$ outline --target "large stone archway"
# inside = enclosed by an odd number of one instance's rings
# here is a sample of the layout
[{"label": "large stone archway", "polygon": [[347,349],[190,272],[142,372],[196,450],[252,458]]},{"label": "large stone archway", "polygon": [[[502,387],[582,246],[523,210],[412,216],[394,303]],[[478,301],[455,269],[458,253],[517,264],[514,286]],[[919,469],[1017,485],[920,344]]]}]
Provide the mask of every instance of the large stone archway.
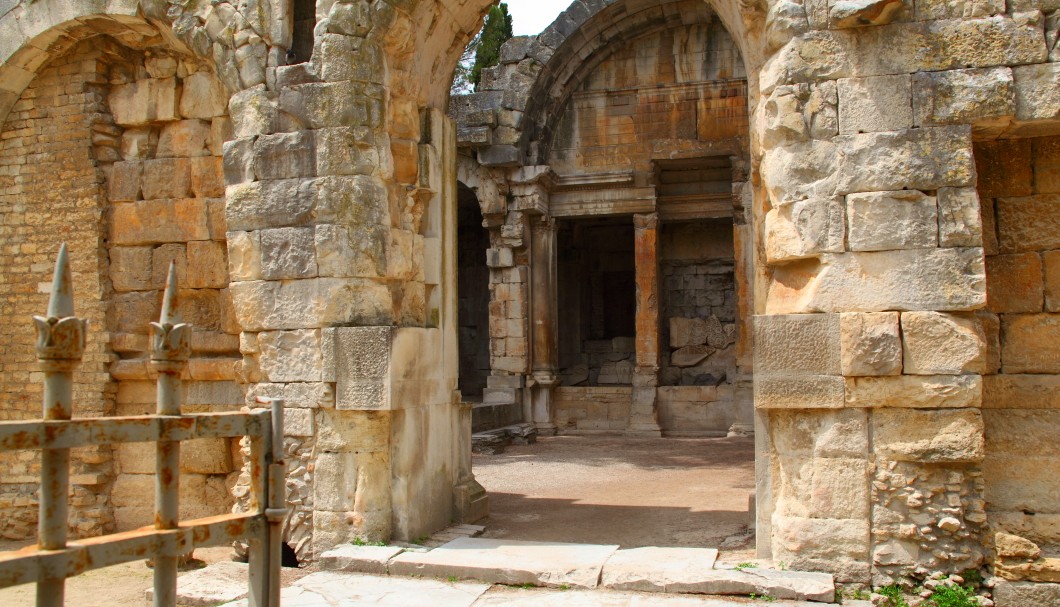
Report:
[{"label": "large stone archway", "polygon": [[[1055,7],[1041,3],[899,3],[729,2],[711,4],[742,53],[747,78],[750,133],[748,180],[750,291],[754,305],[754,395],[759,441],[760,548],[792,566],[833,571],[841,581],[886,581],[927,569],[955,570],[984,562],[993,530],[1037,529],[1008,510],[988,507],[991,482],[1004,489],[995,464],[983,481],[984,427],[983,407],[997,407],[1024,388],[1045,386],[1049,365],[1029,365],[1031,378],[985,380],[991,369],[974,363],[987,346],[988,329],[968,329],[988,300],[973,141],[1041,134],[1060,118]],[[117,38],[149,26],[173,49],[208,59],[228,91],[233,133],[223,150],[229,287],[240,332],[240,378],[247,395],[283,395],[288,401],[292,430],[316,439],[299,480],[312,521],[308,554],[357,538],[418,537],[451,521],[479,516],[484,505],[467,463],[468,412],[456,403],[454,262],[456,132],[445,113],[450,75],[460,52],[480,22],[486,3],[319,1],[312,42],[292,40],[292,4],[278,0],[250,3],[238,14],[232,4],[112,1],[38,2],[17,2],[0,17],[0,112],[6,119],[32,79],[86,27]],[[570,10],[537,41],[541,54],[578,48],[578,29],[605,4],[588,2]],[[536,153],[525,128],[508,145],[528,159]],[[540,175],[527,172],[514,195],[534,198]],[[1052,401],[1041,401],[1036,423],[1056,423]],[[526,107],[511,107],[513,123],[491,127],[522,128]],[[286,53],[292,47],[314,49],[307,61]],[[548,83],[538,108],[553,107]],[[996,445],[1004,424],[984,432]],[[1053,491],[1045,473],[1033,481]],[[970,350],[953,354],[954,339]]]}]

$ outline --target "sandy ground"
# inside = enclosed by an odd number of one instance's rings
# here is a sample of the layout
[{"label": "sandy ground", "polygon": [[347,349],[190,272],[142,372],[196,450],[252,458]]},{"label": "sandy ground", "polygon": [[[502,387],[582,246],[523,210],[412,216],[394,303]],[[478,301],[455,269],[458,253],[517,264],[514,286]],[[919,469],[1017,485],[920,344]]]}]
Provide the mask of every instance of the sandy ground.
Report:
[{"label": "sandy ground", "polygon": [[618,544],[624,547],[655,546],[715,547],[722,550],[721,559],[738,560],[753,557],[753,535],[750,531],[749,496],[754,492],[754,461],[753,438],[630,438],[619,436],[561,436],[540,438],[535,445],[511,446],[501,455],[474,455],[473,473],[490,494],[490,512],[484,537],[528,540]]},{"label": "sandy ground", "polygon": [[[601,436],[585,437],[547,437],[530,446],[512,446],[502,455],[474,456],[474,473],[481,484],[489,491],[491,512],[484,537],[529,540],[619,544],[624,547],[648,546],[688,546],[721,548],[721,559],[732,561],[747,560],[753,556],[753,535],[748,530],[748,496],[754,489],[753,438],[702,439],[640,439]],[[144,592],[152,583],[152,572],[142,560],[84,573],[67,581],[65,604],[78,607],[148,607]],[[24,585],[0,590],[0,607],[29,607],[35,604],[35,585]],[[230,547],[197,549],[194,556],[209,563],[230,559]],[[284,569],[284,586],[315,570],[308,569]],[[27,543],[0,542],[0,552],[19,549]]]}]

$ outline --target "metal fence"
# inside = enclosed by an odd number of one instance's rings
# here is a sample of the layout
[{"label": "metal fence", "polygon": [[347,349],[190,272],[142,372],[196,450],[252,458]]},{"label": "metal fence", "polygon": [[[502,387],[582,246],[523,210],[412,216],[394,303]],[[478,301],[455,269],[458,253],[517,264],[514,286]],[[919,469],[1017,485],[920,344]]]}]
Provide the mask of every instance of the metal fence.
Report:
[{"label": "metal fence", "polygon": [[[44,375],[43,420],[0,422],[0,451],[41,450],[41,479],[37,545],[13,552],[0,553],[0,588],[31,582],[37,583],[37,607],[58,607],[64,604],[65,579],[85,571],[146,558],[154,559],[154,606],[169,607],[176,605],[176,581],[178,558],[198,547],[224,545],[243,538],[250,545],[249,600],[250,607],[279,607],[281,525],[285,514],[285,465],[283,461],[283,402],[275,399],[258,399],[271,407],[244,413],[183,414],[181,377],[190,356],[191,325],[179,322],[175,268],[171,264],[159,323],[151,323],[151,363],[158,373],[156,415],[72,419],[72,377],[85,349],[86,322],[74,315],[71,273],[65,243],[56,264],[46,317],[35,316],[37,357]],[[155,523],[152,527],[75,541],[67,541],[70,448],[129,442],[156,442]],[[180,442],[196,438],[242,437],[250,438],[251,509],[245,514],[226,514],[180,522],[179,518]]]}]

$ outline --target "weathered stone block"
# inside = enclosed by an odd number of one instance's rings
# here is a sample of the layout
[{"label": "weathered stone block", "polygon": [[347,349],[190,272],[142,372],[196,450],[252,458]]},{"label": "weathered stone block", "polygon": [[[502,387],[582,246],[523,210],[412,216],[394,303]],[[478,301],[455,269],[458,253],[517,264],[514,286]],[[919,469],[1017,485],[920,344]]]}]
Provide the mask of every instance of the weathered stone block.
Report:
[{"label": "weathered stone block", "polygon": [[1050,583],[1012,582],[1005,580],[998,580],[994,593],[995,604],[999,607],[1024,607],[1055,604],[1060,603],[1060,584]]},{"label": "weathered stone block", "polygon": [[152,262],[152,247],[119,247],[115,246],[109,249],[110,263],[109,267],[112,284],[115,291],[131,291],[146,290],[152,288],[151,276]]},{"label": "weathered stone block", "polygon": [[772,263],[815,256],[822,252],[842,252],[844,248],[844,210],[841,200],[837,198],[803,200],[784,204],[769,211],[765,221],[765,244],[767,260]]},{"label": "weathered stone block", "polygon": [[111,202],[135,201],[141,199],[141,186],[144,169],[143,163],[136,161],[130,162],[114,162],[108,180],[108,197]]},{"label": "weathered stone block", "polygon": [[997,202],[997,219],[1000,237],[999,242],[1000,252],[1005,253],[1060,249],[1060,215],[1054,211],[1060,203],[1060,194],[1045,194],[1016,198],[1000,198]]},{"label": "weathered stone block", "polygon": [[348,324],[375,325],[390,323],[393,307],[390,291],[385,285],[367,279],[315,278],[310,279],[283,281],[253,281],[232,283],[230,287],[236,317],[243,330],[252,331],[309,328]]},{"label": "weathered stone block", "polygon": [[835,82],[826,81],[816,85],[806,84],[779,86],[770,95],[764,107],[764,119],[758,126],[763,129],[762,139],[767,148],[771,148],[778,144],[794,142],[810,139],[823,139],[832,137],[838,133],[837,95]]},{"label": "weathered stone block", "polygon": [[756,372],[768,375],[791,374],[820,375],[837,375],[841,374],[840,355],[840,319],[838,314],[797,314],[793,315],[755,315],[754,320],[754,367]]},{"label": "weathered stone block", "polygon": [[208,439],[193,439],[181,443],[181,455],[180,460],[181,472],[203,474],[228,474],[234,470],[231,454],[232,452],[226,439],[222,438],[210,438]]},{"label": "weathered stone block", "polygon": [[117,245],[129,245],[174,242],[185,242],[191,240],[208,240],[210,237],[206,214],[206,205],[202,199],[177,199],[175,200],[155,200],[116,204],[113,211],[113,221],[111,225],[111,241]]},{"label": "weathered stone block", "polygon": [[810,485],[810,508],[815,515],[822,518],[843,518],[847,519],[868,518],[870,501],[869,462],[862,458],[818,458],[813,461],[812,466],[813,470]]},{"label": "weathered stone block", "polygon": [[317,275],[317,268],[314,239],[314,227],[286,228],[268,229],[259,231],[261,246],[261,266],[262,278],[269,280],[276,280],[298,278],[311,278]]},{"label": "weathered stone block", "polygon": [[188,246],[188,280],[187,285],[192,288],[209,288],[218,289],[228,287],[228,261],[225,254],[226,250],[225,243],[218,243],[213,240],[193,240]]},{"label": "weathered stone block", "polygon": [[348,36],[324,33],[320,37],[320,46],[315,58],[319,58],[321,66],[321,78],[327,82],[332,82],[352,80],[357,82],[380,83],[384,81],[385,72],[382,49],[377,45],[364,40]]},{"label": "weathered stone block", "polygon": [[1033,193],[1033,147],[1031,141],[1023,139],[1000,140],[976,142],[974,148],[977,177],[977,189],[981,198],[1014,197],[1026,196]]},{"label": "weathered stone block", "polygon": [[208,144],[210,137],[210,123],[205,121],[192,119],[171,122],[164,125],[161,130],[156,151],[156,157],[160,158],[177,157],[193,157],[210,155]]},{"label": "weathered stone block", "polygon": [[803,375],[787,376],[757,375],[754,382],[754,399],[756,409],[816,409],[839,408],[844,407],[844,385],[842,376],[820,375]]},{"label": "weathered stone block", "polygon": [[257,280],[261,278],[261,263],[260,232],[245,232],[227,232],[228,272],[232,281],[242,281]]},{"label": "weathered stone block", "polygon": [[224,174],[222,158],[215,156],[207,156],[190,159],[190,167],[191,191],[195,197],[210,198],[224,197],[225,193]]},{"label": "weathered stone block", "polygon": [[1049,312],[1056,312],[1060,311],[1060,251],[1049,251],[1042,254],[1044,269],[1044,286],[1045,310]]},{"label": "weathered stone block", "polygon": [[771,439],[774,451],[783,457],[802,458],[859,458],[865,460],[868,456],[868,416],[867,411],[856,409],[795,411],[774,410],[769,412]]},{"label": "weathered stone block", "polygon": [[265,331],[258,334],[259,366],[267,381],[272,382],[317,382],[322,380],[323,358],[320,331],[315,329],[289,331]]},{"label": "weathered stone block", "polygon": [[182,91],[179,106],[180,114],[186,118],[207,119],[224,115],[227,108],[228,95],[220,81],[210,72],[203,71],[188,75],[182,81]]},{"label": "weathered stone block", "polygon": [[385,275],[387,262],[386,253],[387,231],[384,226],[360,225],[351,227],[332,225],[317,225],[315,229],[314,237],[317,271],[320,276],[346,276],[370,278]]},{"label": "weathered stone block", "polygon": [[850,519],[808,518],[773,514],[773,558],[784,561],[790,567],[801,570],[826,571],[832,573],[838,582],[867,579],[869,572],[870,533],[868,521],[860,518]]},{"label": "weathered stone block", "polygon": [[280,91],[278,102],[279,109],[295,117],[308,128],[315,129],[325,127],[352,126],[379,126],[383,118],[381,94],[356,83],[344,81],[342,82],[308,83],[285,88]]},{"label": "weathered stone block", "polygon": [[1048,314],[1027,314],[1023,315],[1002,315],[1002,360],[1004,373],[1060,373],[1060,315]]},{"label": "weathered stone block", "polygon": [[191,169],[190,160],[183,158],[164,158],[144,161],[142,186],[143,198],[147,200],[161,199],[188,198],[191,194]]},{"label": "weathered stone block", "polygon": [[915,15],[917,20],[924,21],[992,16],[1005,13],[1005,5],[1003,0],[922,0],[916,3]]},{"label": "weathered stone block", "polygon": [[975,172],[969,126],[952,126],[912,129],[895,132],[859,134],[839,137],[835,140],[841,151],[835,194],[908,189],[932,190],[942,187],[971,186],[975,184]]},{"label": "weathered stone block", "polygon": [[879,376],[900,374],[902,369],[902,347],[899,332],[899,316],[897,312],[883,312],[879,313],[840,313],[841,373],[845,376]]},{"label": "weathered stone block", "polygon": [[939,188],[937,195],[939,233],[938,237],[939,247],[977,247],[983,245],[983,228],[978,194],[974,188]]},{"label": "weathered stone block", "polygon": [[973,373],[983,373],[986,369],[986,337],[981,321],[974,315],[927,311],[902,312],[901,319],[904,362],[904,374],[927,375]]},{"label": "weathered stone block", "polygon": [[107,99],[110,110],[116,124],[124,126],[138,126],[157,121],[170,121],[179,119],[178,107],[177,82],[175,78],[146,79],[126,84],[114,85],[111,89]]},{"label": "weathered stone block", "polygon": [[900,375],[889,377],[846,377],[845,396],[847,407],[879,408],[883,407],[902,408],[952,408],[979,407],[982,401],[982,378],[977,375]]},{"label": "weathered stone block", "polygon": [[122,158],[128,161],[137,160],[142,160],[153,157],[157,146],[158,134],[157,129],[149,127],[129,127],[124,130],[122,134],[121,147]]},{"label": "weathered stone block", "polygon": [[164,289],[167,280],[170,264],[174,266],[179,287],[187,288],[187,253],[186,246],[182,243],[169,243],[153,248],[151,261],[151,289]]},{"label": "weathered stone block", "polygon": [[1043,296],[1044,292],[1042,262],[1038,253],[1032,252],[1018,254],[990,256],[986,258],[987,284],[987,304],[990,311],[996,313],[1018,313],[1041,312],[1043,308]]},{"label": "weathered stone block", "polygon": [[[840,152],[834,141],[816,140],[776,146],[765,151],[760,168],[764,182],[768,190],[771,202],[776,206],[809,198],[826,199],[834,197]],[[792,179],[791,175],[798,175],[798,179]]]},{"label": "weathered stone block", "polygon": [[1014,409],[1060,409],[1060,376],[1054,375],[1030,374],[1002,374],[983,377],[983,408]]},{"label": "weathered stone block", "polygon": [[841,78],[837,80],[839,103],[839,133],[845,135],[870,132],[895,131],[913,127],[913,112],[911,98],[911,80],[909,75],[903,75],[869,77],[863,78]]},{"label": "weathered stone block", "polygon": [[938,223],[936,198],[915,190],[850,194],[847,198],[848,247],[854,251],[875,251],[897,249],[930,248],[937,246]]},{"label": "weathered stone block", "polygon": [[[982,248],[951,248],[947,249],[922,249],[823,255],[819,261],[813,260],[776,267],[767,295],[766,310],[770,313],[788,313],[901,310],[950,310],[977,309],[985,304],[985,273]],[[950,286],[945,290],[938,289],[941,283]]]},{"label": "weathered stone block", "polygon": [[1011,69],[1006,67],[985,69],[955,70],[939,72],[919,72],[913,76],[912,84],[913,96],[914,122],[915,126],[933,126],[951,124],[969,124],[984,120],[1012,116],[1016,111],[1015,88]]},{"label": "weathered stone block", "polygon": [[1060,117],[1060,64],[1037,62],[1037,65],[1023,65],[1013,68],[1016,104],[1016,117],[1020,120],[1046,120]]},{"label": "weathered stone block", "polygon": [[873,440],[873,448],[878,457],[900,461],[915,461],[929,463],[962,463],[982,461],[985,454],[982,415],[975,409],[903,409],[882,408],[872,411],[871,422]]}]

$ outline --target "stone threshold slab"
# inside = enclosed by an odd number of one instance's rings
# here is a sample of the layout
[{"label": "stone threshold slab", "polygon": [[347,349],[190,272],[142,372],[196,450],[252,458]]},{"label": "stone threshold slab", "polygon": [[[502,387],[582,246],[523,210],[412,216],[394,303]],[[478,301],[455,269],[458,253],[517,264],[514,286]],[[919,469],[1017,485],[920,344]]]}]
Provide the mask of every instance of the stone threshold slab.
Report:
[{"label": "stone threshold slab", "polygon": [[389,562],[388,570],[393,575],[469,579],[492,583],[511,585],[531,584],[537,586],[591,589],[597,587],[604,564],[619,547],[615,545],[599,545],[472,538],[459,538],[425,553],[406,553],[398,555]]}]

